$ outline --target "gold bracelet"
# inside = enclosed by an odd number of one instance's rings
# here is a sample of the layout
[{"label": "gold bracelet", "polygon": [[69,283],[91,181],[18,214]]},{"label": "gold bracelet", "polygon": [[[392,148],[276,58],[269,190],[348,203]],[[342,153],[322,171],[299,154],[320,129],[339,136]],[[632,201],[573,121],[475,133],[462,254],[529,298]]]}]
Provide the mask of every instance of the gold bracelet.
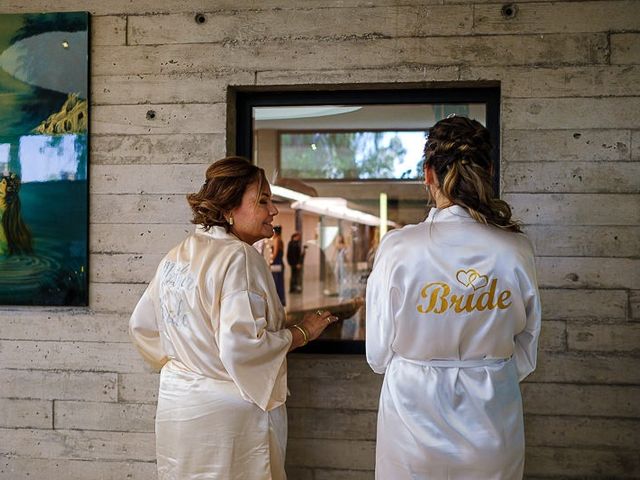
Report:
[{"label": "gold bracelet", "polygon": [[298,324],[296,324],[292,326],[292,328],[296,328],[300,331],[303,336],[303,342],[302,346],[305,346],[308,342],[308,334],[305,328],[302,326]]}]

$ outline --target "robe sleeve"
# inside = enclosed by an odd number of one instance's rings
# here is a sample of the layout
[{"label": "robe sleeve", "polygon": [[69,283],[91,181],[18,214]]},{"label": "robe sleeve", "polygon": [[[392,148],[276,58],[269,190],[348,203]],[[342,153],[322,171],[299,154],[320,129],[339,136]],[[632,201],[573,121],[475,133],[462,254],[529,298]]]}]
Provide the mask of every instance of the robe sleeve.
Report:
[{"label": "robe sleeve", "polygon": [[372,271],[367,281],[366,296],[366,358],[374,373],[384,374],[393,354],[392,345],[396,334],[395,317],[392,306],[392,300],[395,290],[390,284],[390,280],[392,260],[384,248],[383,242],[378,250]]},{"label": "robe sleeve", "polygon": [[220,358],[224,366],[245,399],[254,403],[264,411],[272,410],[286,401],[286,357],[292,341],[292,333],[287,329],[272,331],[267,330],[267,303],[261,295],[245,290],[230,293],[221,300],[219,342]]},{"label": "robe sleeve", "polygon": [[154,279],[145,291],[135,308],[129,322],[129,334],[135,346],[146,361],[154,368],[159,370],[168,360],[168,357],[162,346],[154,304],[153,297],[156,293],[156,279]]},{"label": "robe sleeve", "polygon": [[523,276],[521,277],[523,297],[525,308],[526,317],[525,328],[515,336],[514,357],[516,364],[519,380],[521,381],[536,369],[538,343],[541,326],[541,306],[536,276],[533,252],[532,251],[525,264]]}]

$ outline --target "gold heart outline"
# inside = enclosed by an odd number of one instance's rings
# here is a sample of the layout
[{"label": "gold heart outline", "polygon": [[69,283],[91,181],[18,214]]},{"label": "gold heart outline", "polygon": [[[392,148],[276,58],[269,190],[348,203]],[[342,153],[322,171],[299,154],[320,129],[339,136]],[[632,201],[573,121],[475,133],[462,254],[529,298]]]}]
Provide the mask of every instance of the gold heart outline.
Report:
[{"label": "gold heart outline", "polygon": [[456,280],[464,286],[467,287],[471,286],[475,291],[486,286],[488,283],[488,276],[480,274],[477,270],[473,269],[464,270],[462,269],[456,272]]}]

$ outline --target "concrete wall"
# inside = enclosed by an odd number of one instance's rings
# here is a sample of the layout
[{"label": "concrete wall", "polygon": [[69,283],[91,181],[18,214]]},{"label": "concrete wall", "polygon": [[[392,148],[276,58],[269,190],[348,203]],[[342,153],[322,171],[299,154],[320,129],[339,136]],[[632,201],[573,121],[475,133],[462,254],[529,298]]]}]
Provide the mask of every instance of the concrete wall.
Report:
[{"label": "concrete wall", "polygon": [[[0,0],[1,13],[88,9],[92,13],[91,208],[91,300],[89,309],[0,309],[0,479],[149,479],[154,477],[153,420],[157,381],[127,341],[126,320],[162,254],[189,230],[185,194],[199,186],[204,165],[227,152],[227,86],[311,85],[448,82],[485,80],[502,82],[502,192],[525,223],[537,250],[544,317],[539,369],[523,386],[527,429],[527,474],[529,478],[640,478],[640,281],[640,116],[640,1],[600,1],[518,2],[516,18],[503,19],[500,2],[456,0],[267,0],[252,2],[233,0]],[[289,468],[291,480],[371,480],[374,454],[375,411],[381,379],[370,372],[362,357],[295,356],[291,360]],[[205,11],[206,23],[196,24],[193,14]],[[147,110],[156,110],[155,120],[146,120]]]}]

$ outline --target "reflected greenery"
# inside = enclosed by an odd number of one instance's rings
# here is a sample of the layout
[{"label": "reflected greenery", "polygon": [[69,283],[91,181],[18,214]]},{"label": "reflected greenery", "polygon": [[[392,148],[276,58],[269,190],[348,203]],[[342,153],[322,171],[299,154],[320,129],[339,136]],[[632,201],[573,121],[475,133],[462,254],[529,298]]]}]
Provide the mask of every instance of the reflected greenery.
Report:
[{"label": "reflected greenery", "polygon": [[280,138],[280,167],[282,176],[292,178],[317,179],[355,179],[360,180],[383,179],[418,179],[418,163],[412,158],[405,166],[405,159],[407,152],[407,142],[416,142],[421,146],[424,142],[424,132],[359,131],[356,132],[337,132],[281,133]]}]

